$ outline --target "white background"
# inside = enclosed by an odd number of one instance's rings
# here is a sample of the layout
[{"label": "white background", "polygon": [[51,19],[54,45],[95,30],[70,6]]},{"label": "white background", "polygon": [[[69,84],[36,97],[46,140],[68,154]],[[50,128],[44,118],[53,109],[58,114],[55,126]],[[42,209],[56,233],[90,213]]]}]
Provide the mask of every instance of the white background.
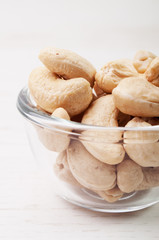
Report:
[{"label": "white background", "polygon": [[0,107],[1,111],[0,120],[0,230],[0,239],[41,239],[139,239],[159,239],[159,204],[145,210],[133,213],[125,214],[107,214],[91,212],[72,205],[59,198],[54,192],[53,185],[48,176],[38,171],[28,144],[24,130],[23,119],[17,111],[15,106],[17,94],[22,87],[27,84],[28,76],[32,69],[41,64],[38,58],[38,54],[41,48],[48,46],[54,46],[69,49],[76,52],[91,61],[95,66],[98,69],[109,60],[113,60],[119,58],[132,58],[137,50],[142,49],[151,51],[159,55],[159,0],[135,0],[131,1],[127,0],[96,1],[86,0],[75,1],[71,0],[54,0],[37,1],[33,0],[24,1],[22,0],[0,0]]}]

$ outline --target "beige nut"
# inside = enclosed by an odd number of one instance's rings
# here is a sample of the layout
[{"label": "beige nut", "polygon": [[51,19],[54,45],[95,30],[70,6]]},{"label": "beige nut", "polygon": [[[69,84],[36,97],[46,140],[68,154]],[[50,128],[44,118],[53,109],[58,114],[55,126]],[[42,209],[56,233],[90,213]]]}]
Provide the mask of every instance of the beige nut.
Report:
[{"label": "beige nut", "polygon": [[117,184],[119,188],[122,192],[129,193],[135,190],[136,190],[139,185],[143,180],[143,174],[142,169],[138,164],[133,161],[128,159],[129,160],[125,160],[121,163],[117,165]]},{"label": "beige nut", "polygon": [[37,104],[46,111],[51,113],[57,108],[61,107],[65,109],[71,117],[72,116],[79,114],[87,108],[90,103],[92,99],[92,91],[90,87],[90,84],[85,79],[81,78],[67,80],[67,81],[59,78],[44,67],[39,67],[32,71],[30,75],[29,80],[29,88],[30,92],[34,99]]},{"label": "beige nut", "polygon": [[118,186],[113,187],[115,188],[105,191],[97,191],[96,193],[102,198],[108,202],[112,203],[117,201],[118,200],[122,197],[124,193],[118,188]]},{"label": "beige nut", "polygon": [[64,151],[60,153],[57,158],[53,168],[55,173],[57,177],[63,181],[75,186],[81,186],[73,176],[70,170],[67,160],[67,153],[68,152]]},{"label": "beige nut", "polygon": [[55,48],[49,47],[51,48],[48,48],[42,49],[39,55],[39,58],[46,67],[53,73],[55,73],[61,76],[65,79],[78,78],[78,77],[85,78],[93,87],[94,78],[96,71],[95,69],[90,62],[85,59],[77,54],[71,51],[63,49]]},{"label": "beige nut", "polygon": [[[41,142],[48,150],[57,152],[61,152],[65,150],[68,146],[70,141],[70,139],[67,133],[62,133],[57,130],[59,129],[54,129],[52,130],[48,128],[44,128],[37,126],[36,127],[36,128],[39,139]],[[67,120],[70,120],[70,118],[67,112],[63,108],[59,108],[55,110],[51,116],[51,118],[56,117]],[[64,129],[61,130],[65,130],[69,131],[70,130]]]},{"label": "beige nut", "polygon": [[133,61],[133,64],[137,71],[142,74],[143,73],[145,72],[152,61],[156,56],[152,53],[144,50],[139,50],[136,54]]},{"label": "beige nut", "polygon": [[159,87],[159,57],[156,57],[151,63],[147,69],[145,73],[145,76],[147,80],[158,87]]},{"label": "beige nut", "polygon": [[118,60],[110,62],[103,66],[100,71],[96,73],[95,78],[96,81],[98,85],[104,92],[111,93],[113,89],[117,86],[122,79],[129,77],[138,76],[138,74],[132,63],[132,61],[127,59],[120,59],[122,60]]},{"label": "beige nut", "polygon": [[[142,131],[142,127],[150,127],[151,125],[151,124],[145,121],[144,120],[144,119],[138,117],[134,117],[133,119],[128,122],[128,123],[124,126],[129,128],[134,127],[141,128],[133,131],[129,130],[124,132],[124,143],[134,143],[138,144],[143,143],[150,143],[157,142],[159,138],[159,131],[150,130],[150,129]],[[153,121],[151,120],[150,120],[148,121]]]},{"label": "beige nut", "polygon": [[130,158],[136,162],[138,164],[143,167],[155,167],[159,166],[159,141],[158,143],[159,137],[159,131],[151,131],[153,130],[143,131],[141,129],[142,127],[150,127],[151,125],[141,119],[136,117],[137,118],[132,119],[126,126],[127,127],[140,127],[140,129],[141,130],[134,131],[136,130],[129,130],[124,133],[124,147],[126,151]]},{"label": "beige nut", "polygon": [[143,117],[155,117],[159,116],[159,88],[150,83],[143,77],[129,77],[131,78],[127,78],[123,79],[113,91],[112,94],[113,94],[116,107],[122,112],[129,115]]},{"label": "beige nut", "polygon": [[[93,156],[99,160],[108,164],[116,164],[120,162],[124,159],[125,152],[123,146],[117,142],[121,141],[122,136],[122,132],[117,130],[111,130],[113,129],[109,130],[105,130],[99,131],[91,130],[87,130],[82,133],[81,138],[80,138],[83,144],[86,148]],[[117,116],[118,118],[118,109],[115,107],[112,95],[107,95],[101,97],[92,103],[85,113],[82,119],[82,123],[87,124],[95,125],[98,126],[113,127],[117,127],[118,125]]]},{"label": "beige nut", "polygon": [[112,189],[116,184],[116,167],[101,162],[91,155],[84,147],[79,141],[72,141],[67,151],[68,161],[69,166],[72,173],[75,178],[80,184],[89,189],[95,191],[104,191],[110,189]]},{"label": "beige nut", "polygon": [[137,186],[136,190],[145,190],[150,188],[159,186],[159,167],[155,167],[157,168],[144,168],[142,169],[144,177],[142,182]]}]

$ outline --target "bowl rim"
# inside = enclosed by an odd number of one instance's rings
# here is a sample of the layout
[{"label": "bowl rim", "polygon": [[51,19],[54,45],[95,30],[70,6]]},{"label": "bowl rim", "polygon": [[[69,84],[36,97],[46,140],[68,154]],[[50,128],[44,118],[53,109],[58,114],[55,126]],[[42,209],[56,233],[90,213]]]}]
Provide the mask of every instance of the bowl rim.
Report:
[{"label": "bowl rim", "polygon": [[52,129],[53,126],[57,127],[57,126],[65,131],[65,132],[70,129],[76,131],[92,130],[95,131],[124,131],[159,131],[159,125],[144,127],[109,127],[93,125],[85,124],[73,121],[63,119],[56,117],[50,117],[50,114],[42,111],[39,109],[37,109],[36,104],[32,98],[30,94],[29,90],[27,86],[24,86],[20,91],[18,95],[17,100],[16,106],[19,111],[23,116],[23,117],[39,126],[47,128]]}]

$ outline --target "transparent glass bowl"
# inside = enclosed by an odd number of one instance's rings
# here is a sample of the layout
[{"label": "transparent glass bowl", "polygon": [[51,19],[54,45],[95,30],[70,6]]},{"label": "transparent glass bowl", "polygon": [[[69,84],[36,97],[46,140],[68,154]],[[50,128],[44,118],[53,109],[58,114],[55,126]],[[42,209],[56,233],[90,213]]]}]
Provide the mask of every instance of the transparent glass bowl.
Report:
[{"label": "transparent glass bowl", "polygon": [[[116,186],[117,167],[117,163],[126,159],[130,159],[131,155],[140,158],[148,145],[152,135],[159,134],[159,126],[145,127],[141,128],[109,127],[105,127],[86,125],[77,122],[64,120],[57,118],[51,118],[50,115],[40,110],[32,99],[26,86],[20,91],[17,102],[17,108],[26,120],[27,133],[30,145],[34,155],[42,167],[48,170],[52,177],[52,181],[56,181],[58,194],[68,201],[79,206],[96,211],[117,213],[120,212],[130,212],[146,208],[159,202],[159,187],[154,187],[149,189],[124,193],[121,198],[114,202],[105,201],[100,193]],[[113,165],[103,163],[96,159],[106,159],[107,163],[113,161]],[[125,151],[125,144],[129,144],[130,148],[130,155]],[[109,165],[110,169],[103,170],[104,165]],[[144,142],[140,140],[148,135],[149,136]],[[151,150],[147,153],[151,155]],[[103,186],[106,186],[104,190]],[[131,153],[133,148],[133,153]],[[134,178],[136,177],[134,173]]]}]

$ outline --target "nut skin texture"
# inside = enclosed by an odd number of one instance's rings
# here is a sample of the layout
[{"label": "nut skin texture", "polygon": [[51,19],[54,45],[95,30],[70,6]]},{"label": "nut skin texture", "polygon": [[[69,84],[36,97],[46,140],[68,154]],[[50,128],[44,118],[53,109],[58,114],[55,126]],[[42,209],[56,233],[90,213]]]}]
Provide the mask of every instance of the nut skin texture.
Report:
[{"label": "nut skin texture", "polygon": [[117,184],[119,188],[122,192],[129,193],[135,190],[143,180],[143,174],[142,169],[138,164],[133,161],[128,159],[129,160],[125,160],[121,163],[117,165]]},{"label": "nut skin texture", "polygon": [[[124,134],[124,147],[126,151],[130,158],[136,162],[138,164],[143,167],[158,167],[159,165],[159,143],[158,141],[159,137],[159,133],[156,131],[142,131],[137,130],[139,131],[126,131]],[[146,127],[150,127],[151,125],[141,119],[136,117],[137,118],[132,119],[126,126],[127,127],[141,127],[139,128]]]},{"label": "nut skin texture", "polygon": [[159,167],[155,167],[157,168],[144,168],[142,169],[144,177],[143,176],[143,181],[138,185],[136,189],[137,191],[141,190],[145,190],[150,188],[159,186]]},{"label": "nut skin texture", "polygon": [[39,56],[39,58],[44,65],[53,73],[55,73],[61,76],[65,79],[78,78],[80,77],[85,79],[89,82],[91,86],[93,86],[94,78],[96,71],[92,64],[84,58],[73,52],[68,50],[50,47],[51,48],[46,48],[41,50]]},{"label": "nut skin texture", "polygon": [[34,69],[30,75],[28,84],[30,92],[35,101],[41,108],[50,113],[51,113],[57,108],[62,107],[67,111],[70,116],[73,116],[79,114],[87,108],[90,103],[92,99],[92,91],[89,83],[85,79],[81,78],[67,80],[67,81],[59,78],[44,67],[39,67]]},{"label": "nut skin texture", "polygon": [[132,63],[132,61],[127,59],[120,59],[122,60],[118,60],[110,62],[103,66],[100,71],[96,73],[95,78],[96,81],[100,89],[107,93],[112,93],[112,91],[119,83],[122,79],[129,77],[138,76],[138,74]]},{"label": "nut skin texture", "polygon": [[[122,136],[122,132],[113,130],[109,131],[99,131],[87,130],[82,133],[81,140],[86,149],[96,158],[101,161],[112,165],[116,164],[120,162],[124,159],[125,152],[123,146],[117,142],[121,141]],[[95,125],[99,126],[114,127],[118,126],[118,124],[117,119],[119,110],[115,107],[112,95],[107,95],[101,97],[92,103],[85,113],[82,119],[82,123],[87,124]]]},{"label": "nut skin texture", "polygon": [[159,57],[156,57],[151,63],[147,69],[145,73],[145,76],[147,80],[156,86],[159,87]]},{"label": "nut skin texture", "polygon": [[[65,150],[69,145],[70,141],[68,134],[66,134],[58,132],[58,128],[57,131],[57,133],[55,130],[51,130],[46,128],[41,128],[43,127],[36,126],[36,129],[39,139],[41,142],[48,150],[57,152],[61,152]],[[62,118],[60,119],[70,120],[70,118],[67,112],[63,108],[59,108],[55,110],[51,116],[52,118],[55,117]],[[68,131],[67,128],[66,130]],[[63,128],[62,130],[64,130]]]},{"label": "nut skin texture", "polygon": [[60,153],[59,154],[56,160],[56,163],[55,163],[53,168],[56,175],[59,179],[72,185],[77,186],[81,186],[76,180],[73,176],[70,170],[67,160],[67,151],[64,151]]},{"label": "nut skin texture", "polygon": [[143,77],[129,77],[131,78],[127,78],[123,79],[113,91],[112,93],[113,95],[115,104],[118,109],[122,112],[129,115],[140,117],[158,117],[159,115],[159,88],[150,83]]},{"label": "nut skin texture", "polygon": [[111,189],[116,185],[116,167],[101,162],[92,156],[84,147],[79,141],[72,141],[67,151],[68,163],[71,171],[76,180],[82,185],[87,188],[94,191],[103,191]]},{"label": "nut skin texture", "polygon": [[136,70],[141,74],[145,73],[145,72],[151,63],[154,58],[156,57],[153,53],[143,50],[139,50],[135,55],[134,57],[133,64]]}]

